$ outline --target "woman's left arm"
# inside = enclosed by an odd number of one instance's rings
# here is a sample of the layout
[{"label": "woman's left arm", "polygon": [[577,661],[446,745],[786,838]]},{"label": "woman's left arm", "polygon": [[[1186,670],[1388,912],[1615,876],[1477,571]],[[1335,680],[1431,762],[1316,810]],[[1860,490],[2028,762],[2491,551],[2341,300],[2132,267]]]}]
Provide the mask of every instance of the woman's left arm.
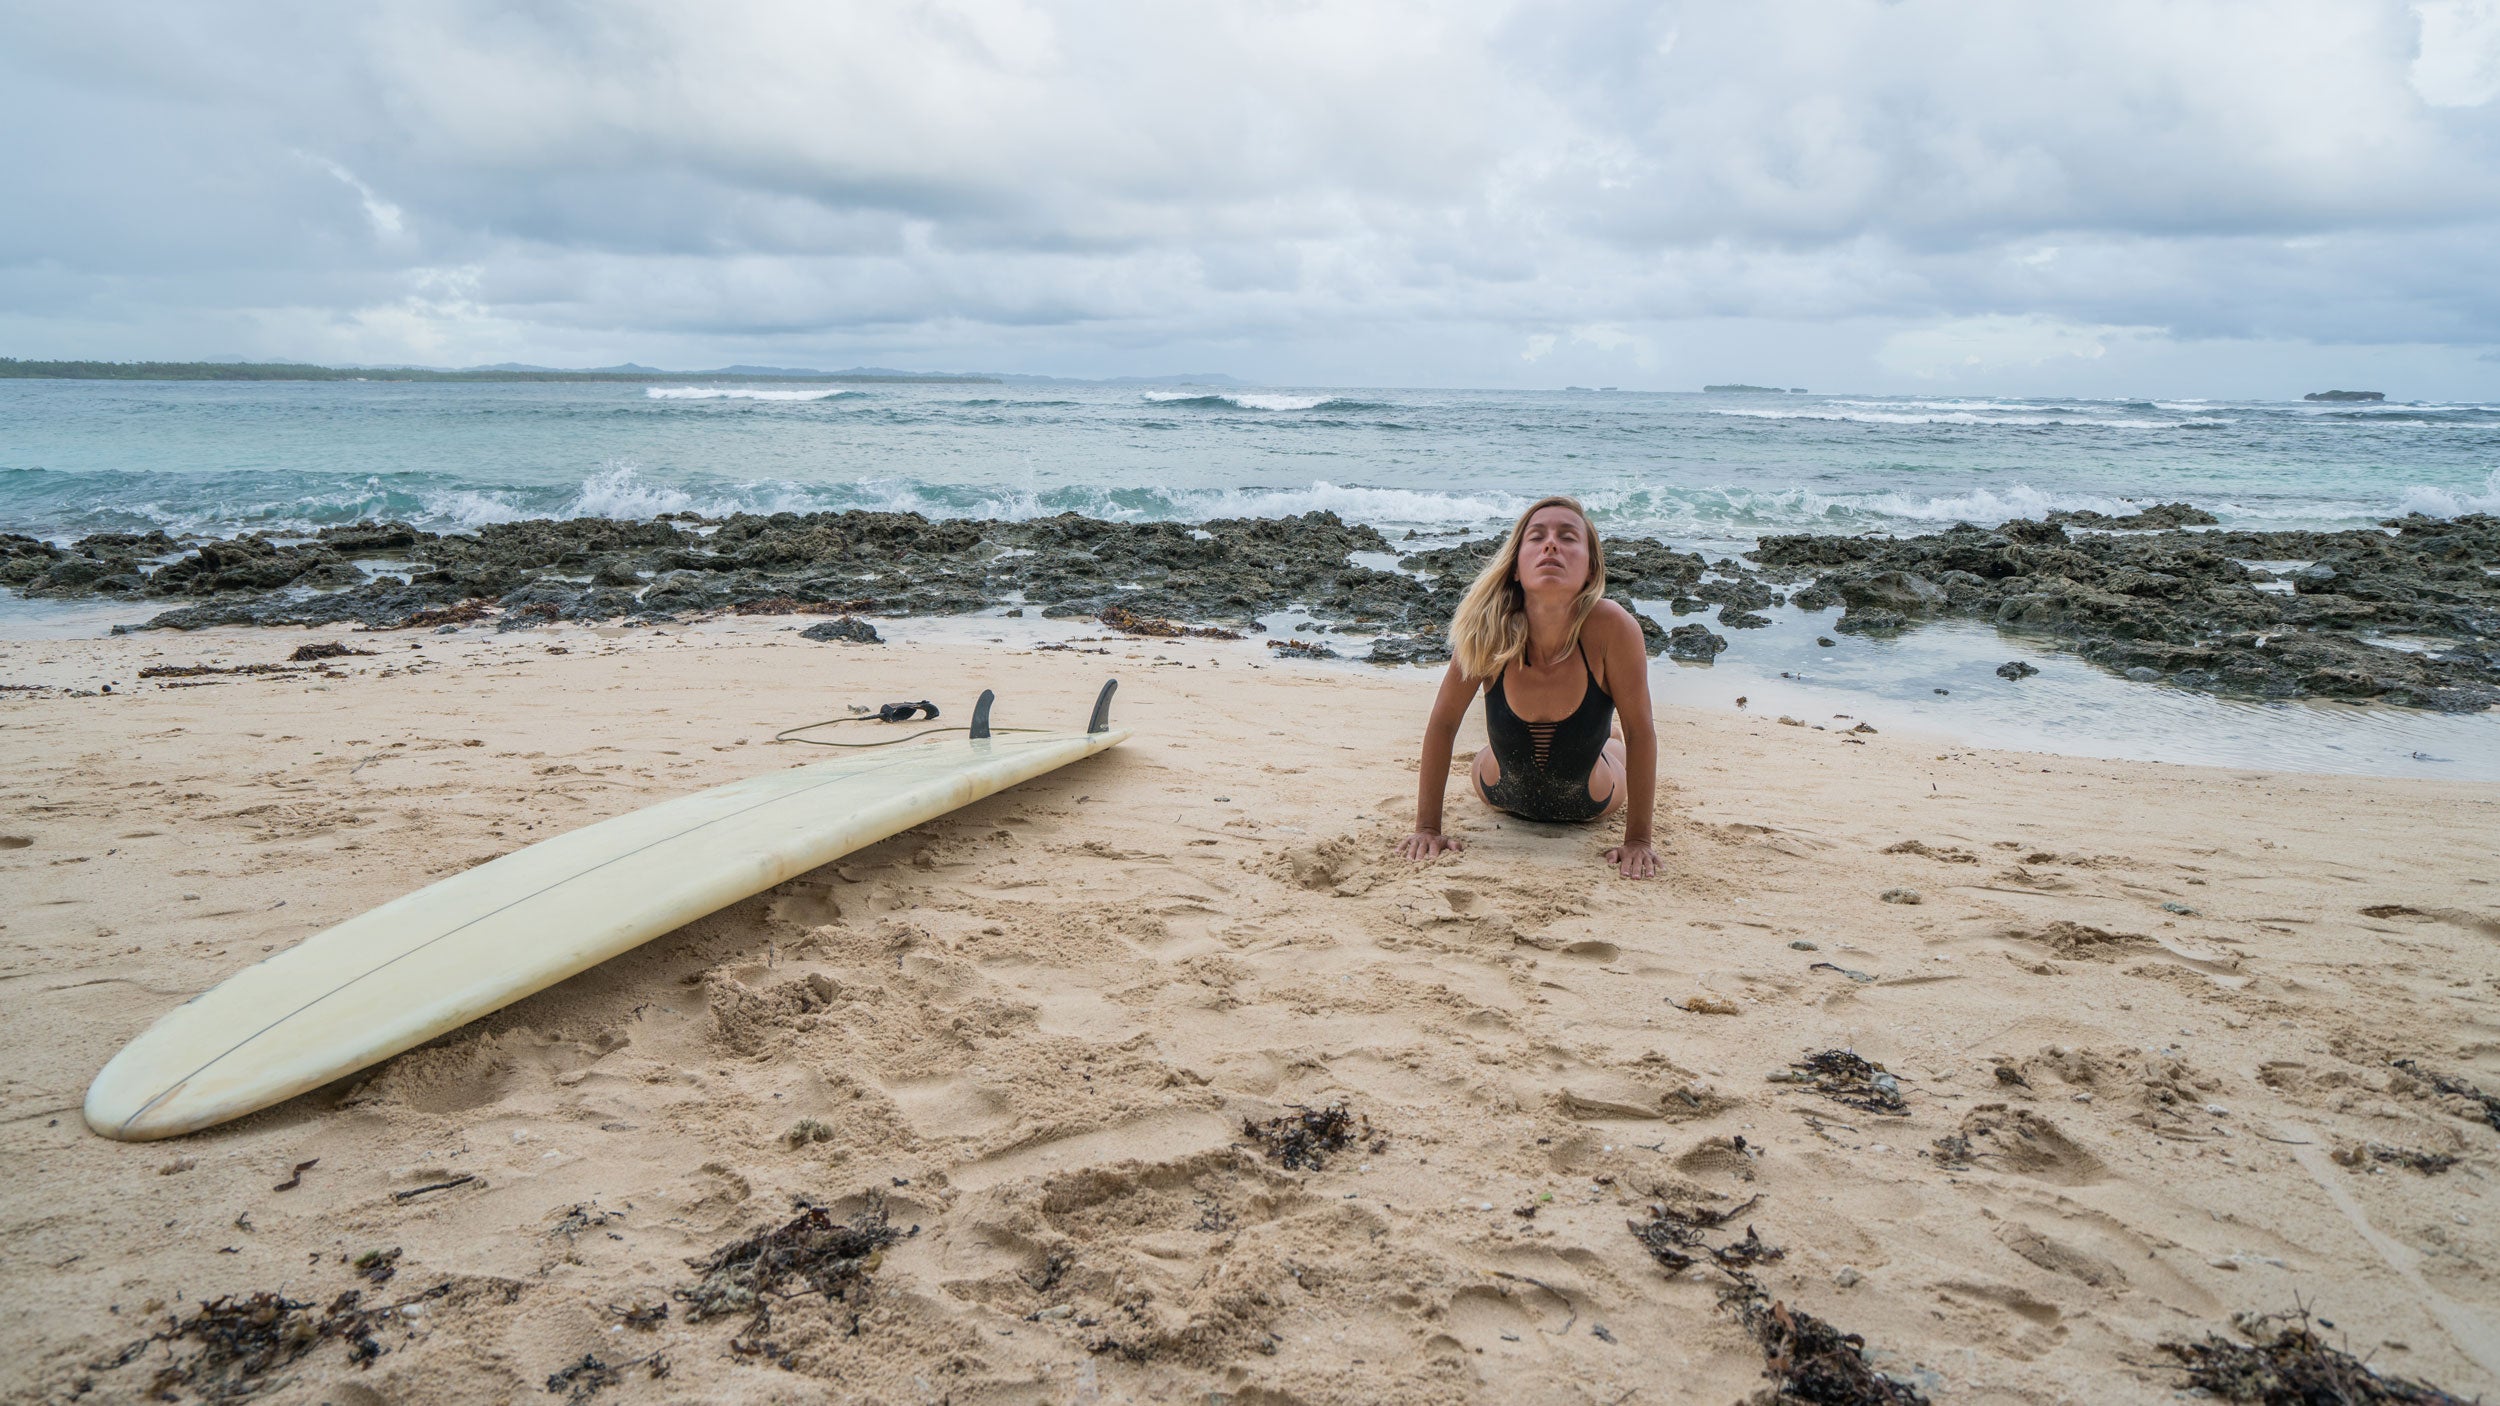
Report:
[{"label": "woman's left arm", "polygon": [[1657,774],[1657,740],[1650,697],[1644,633],[1629,612],[1618,606],[1610,615],[1603,653],[1608,666],[1605,682],[1615,702],[1624,736],[1627,786],[1624,844],[1606,855],[1626,877],[1648,877],[1657,871],[1653,832]]}]

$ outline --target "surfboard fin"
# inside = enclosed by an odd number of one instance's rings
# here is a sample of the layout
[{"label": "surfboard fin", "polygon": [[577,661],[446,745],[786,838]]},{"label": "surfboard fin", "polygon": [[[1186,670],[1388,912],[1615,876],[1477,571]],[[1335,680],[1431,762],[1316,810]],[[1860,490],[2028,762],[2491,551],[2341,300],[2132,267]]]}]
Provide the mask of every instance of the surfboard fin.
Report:
[{"label": "surfboard fin", "polygon": [[991,736],[989,717],[995,696],[994,691],[985,689],[978,698],[968,732],[971,739],[985,739]]},{"label": "surfboard fin", "polygon": [[1107,679],[1098,695],[1087,730],[1089,734],[1107,732],[1110,727],[1110,706],[1112,697],[1117,687],[1117,679]]}]

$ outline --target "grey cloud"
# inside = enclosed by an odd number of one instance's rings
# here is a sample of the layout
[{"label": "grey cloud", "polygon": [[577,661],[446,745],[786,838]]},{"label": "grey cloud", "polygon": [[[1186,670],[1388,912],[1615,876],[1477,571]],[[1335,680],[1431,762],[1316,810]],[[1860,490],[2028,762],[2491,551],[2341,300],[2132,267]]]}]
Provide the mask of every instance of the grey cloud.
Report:
[{"label": "grey cloud", "polygon": [[1572,341],[1573,327],[1893,325],[1995,316],[2164,329],[2174,337],[2483,348],[2499,342],[2500,101],[2469,102],[2493,56],[2419,46],[2500,44],[2500,28],[2395,4],[2007,6],[1980,3],[1046,6],[997,3],[510,6],[475,3],[13,10],[0,17],[0,121],[39,137],[0,151],[0,331],[78,344],[7,350],[184,354],[169,338],[315,337],[262,353],[465,360],[753,353],[1153,371],[1186,353],[1231,351],[1251,374],[1315,375],[1360,348],[1375,380],[1518,377],[1525,338],[1554,335],[1567,356],[1637,355],[1665,332]]}]

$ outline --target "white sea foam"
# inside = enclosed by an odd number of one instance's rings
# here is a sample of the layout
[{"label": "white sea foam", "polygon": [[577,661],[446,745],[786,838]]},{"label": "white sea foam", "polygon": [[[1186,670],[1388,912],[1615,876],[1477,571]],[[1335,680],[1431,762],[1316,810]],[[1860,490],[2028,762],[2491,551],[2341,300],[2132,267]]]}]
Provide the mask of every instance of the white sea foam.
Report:
[{"label": "white sea foam", "polygon": [[2420,513],[2427,516],[2449,518],[2474,513],[2500,513],[2500,469],[2494,469],[2487,478],[2480,494],[2469,490],[2453,490],[2432,486],[2415,486],[2407,489],[2399,500],[2398,514]]},{"label": "white sea foam", "polygon": [[1881,424],[1923,424],[2020,427],[2061,426],[2140,429],[2176,429],[2232,423],[2221,418],[2202,418],[2192,421],[2115,418],[2071,414],[2011,413],[1992,406],[1989,413],[1960,410],[1901,412],[1878,410],[1844,411],[1815,410],[1711,409],[1703,413],[1723,416],[1762,419],[1836,421]]},{"label": "white sea foam", "polygon": [[597,472],[584,480],[578,495],[562,516],[573,517],[601,517],[631,520],[649,519],[661,513],[693,509],[696,500],[679,488],[645,483],[639,478],[637,467],[628,461],[610,460]]},{"label": "white sea foam", "polygon": [[458,489],[426,495],[421,525],[429,527],[445,526],[453,530],[471,530],[490,525],[523,520],[535,515],[498,494],[470,489]]},{"label": "white sea foam", "polygon": [[817,401],[860,393],[850,389],[769,389],[742,387],[650,387],[646,388],[646,397],[659,400],[689,400],[734,399],[789,402]]},{"label": "white sea foam", "polygon": [[1143,392],[1142,399],[1150,403],[1178,405],[1225,406],[1240,409],[1268,411],[1298,411],[1330,406],[1349,406],[1356,403],[1341,397],[1271,393],[1176,391]]}]

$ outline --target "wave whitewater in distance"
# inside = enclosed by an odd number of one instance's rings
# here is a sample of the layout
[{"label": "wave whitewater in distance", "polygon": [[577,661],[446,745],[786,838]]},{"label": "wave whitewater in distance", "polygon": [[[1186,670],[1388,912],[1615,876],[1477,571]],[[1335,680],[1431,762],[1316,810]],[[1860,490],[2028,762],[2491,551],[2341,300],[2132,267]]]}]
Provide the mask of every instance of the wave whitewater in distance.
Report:
[{"label": "wave whitewater in distance", "polygon": [[1983,397],[1940,393],[1850,396],[1159,388],[1052,383],[963,389],[931,386],[431,385],[0,382],[0,529],[67,541],[98,531],[299,533],[361,518],[398,518],[435,530],[468,531],[521,518],[870,509],[1005,520],[1068,512],[1118,519],[1179,521],[1331,511],[1394,536],[1497,530],[1526,503],[1557,489],[1582,498],[1608,529],[1728,553],[1772,532],[1916,532],[2071,509],[2120,514],[2152,501],[2192,501],[2234,526],[2345,528],[2412,511],[2444,516],[2500,510],[2500,414],[2486,403],[2325,408],[2298,402]]}]

